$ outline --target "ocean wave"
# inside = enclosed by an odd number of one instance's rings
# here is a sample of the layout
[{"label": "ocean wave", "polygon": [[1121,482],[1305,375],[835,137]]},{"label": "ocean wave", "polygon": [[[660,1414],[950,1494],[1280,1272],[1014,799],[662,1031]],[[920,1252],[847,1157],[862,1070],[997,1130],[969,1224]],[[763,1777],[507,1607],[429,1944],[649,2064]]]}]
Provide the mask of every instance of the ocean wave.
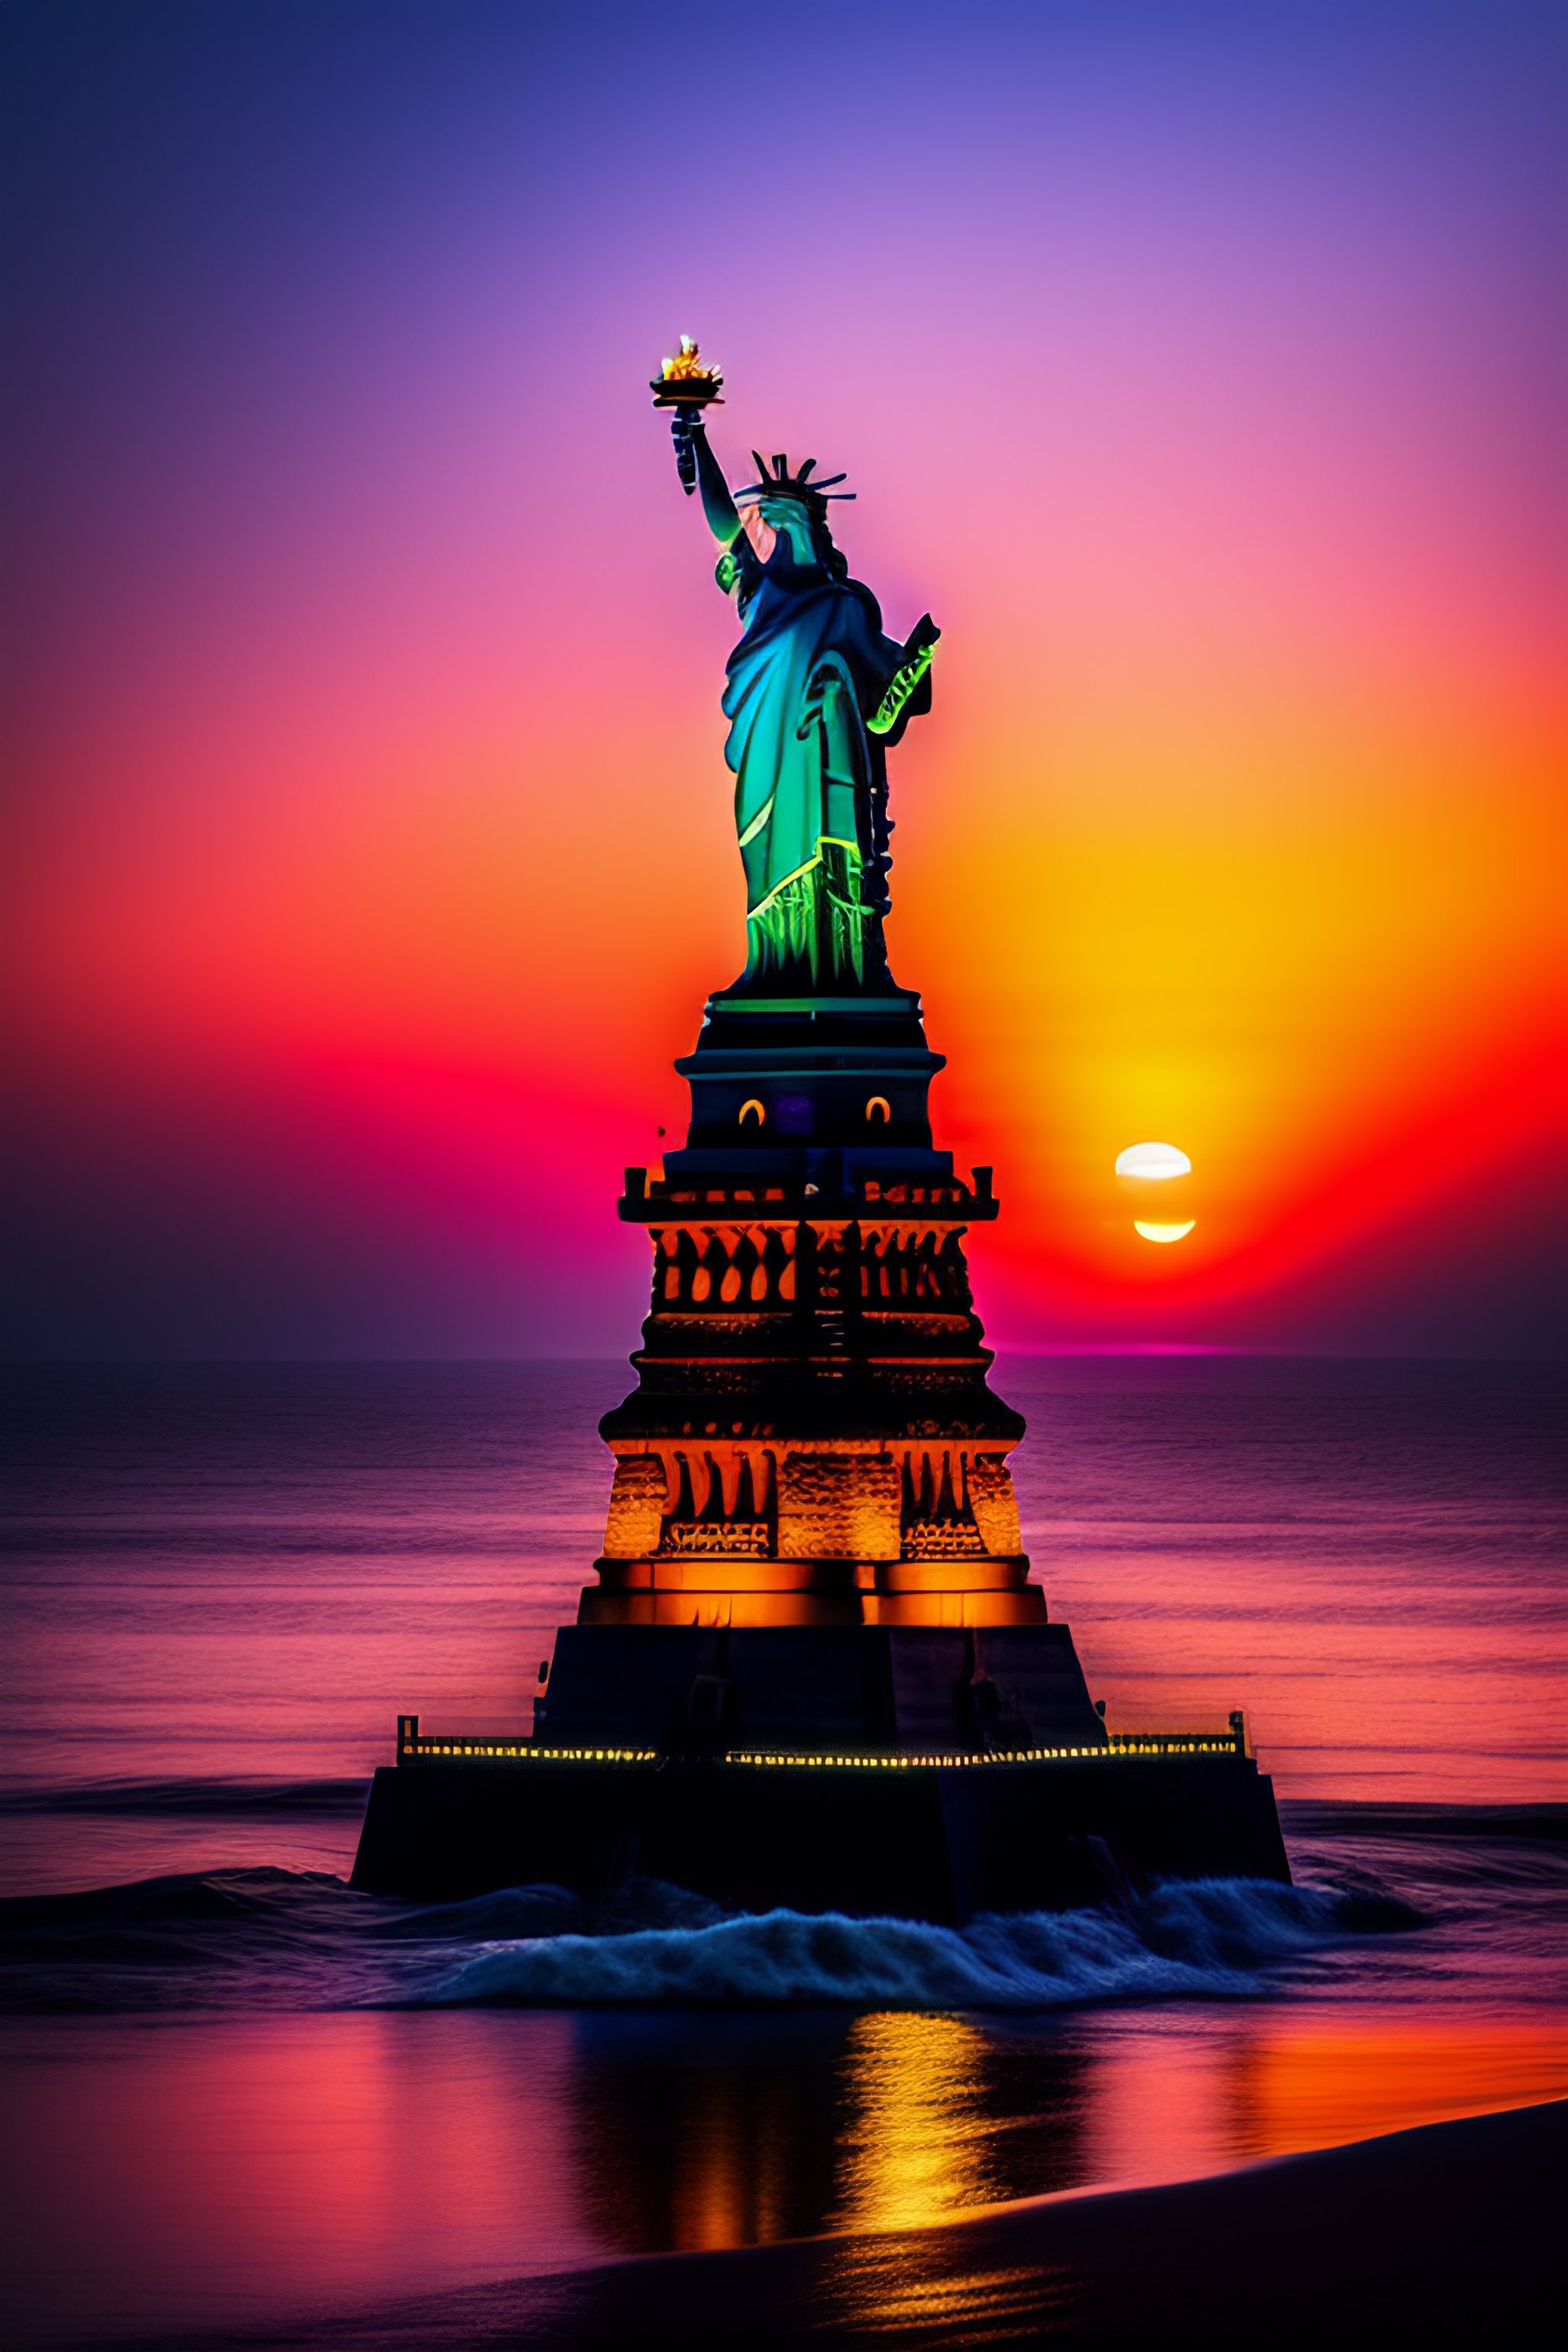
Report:
[{"label": "ocean wave", "polygon": [[1368,1935],[1417,1924],[1415,1914],[1373,1889],[1296,1888],[1234,1880],[1162,1885],[1114,1909],[986,1917],[960,1929],[895,1918],[859,1919],[785,1912],[737,1916],[673,1885],[637,1880],[597,1908],[559,1885],[518,1886],[458,1902],[423,1905],[361,1895],[330,1874],[254,1869],[176,1875],[83,1893],[0,1901],[0,2006],[12,2011],[157,2011],[222,2007],[314,2009],[375,2006],[678,2004],[824,2004],[1026,2010],[1076,2003],[1248,1995],[1282,1965]]},{"label": "ocean wave", "polygon": [[499,1937],[540,1937],[580,1923],[580,1899],[558,1886],[515,1888],[447,1905],[423,1906],[363,1896],[333,1874],[254,1867],[198,1874],[174,1874],[118,1886],[0,1901],[0,2010],[114,2012],[251,2006],[317,2009],[387,2003],[450,1966],[454,1957]]},{"label": "ocean wave", "polygon": [[341,1949],[342,1883],[327,1874],[257,1868],[201,1874],[178,1874],[111,1887],[0,1901],[0,2006],[9,2010],[115,2011],[199,2006],[250,1996],[259,1981],[296,1982],[301,1958],[336,1957]]},{"label": "ocean wave", "polygon": [[436,2005],[841,2004],[921,2009],[1030,2010],[1083,2003],[1247,1995],[1262,1989],[1269,1969],[1362,1936],[1419,1924],[1405,1906],[1363,1892],[1287,1887],[1262,1881],[1165,1883],[1116,1909],[990,1916],[960,1929],[890,1917],[859,1919],[784,1911],[605,1934],[567,1933],[492,1945],[463,1961],[420,1999]]}]

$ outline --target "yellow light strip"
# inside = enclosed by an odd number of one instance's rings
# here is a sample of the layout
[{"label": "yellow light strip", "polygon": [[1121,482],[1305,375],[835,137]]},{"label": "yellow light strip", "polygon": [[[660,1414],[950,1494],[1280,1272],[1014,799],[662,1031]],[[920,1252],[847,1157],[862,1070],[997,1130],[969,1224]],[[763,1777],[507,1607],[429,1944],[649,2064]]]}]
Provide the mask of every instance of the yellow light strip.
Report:
[{"label": "yellow light strip", "polygon": [[[1239,1738],[1226,1736],[1111,1735],[1106,1745],[1029,1748],[994,1752],[847,1753],[821,1754],[756,1750],[726,1750],[715,1760],[732,1766],[796,1769],[955,1769],[1065,1760],[1110,1760],[1130,1757],[1246,1753]],[[469,1741],[423,1737],[399,1744],[399,1758],[591,1762],[646,1765],[664,1760],[665,1751],[541,1746],[530,1741]]]},{"label": "yellow light strip", "polygon": [[543,1747],[530,1741],[468,1741],[423,1736],[399,1744],[399,1756],[410,1758],[493,1759],[529,1760],[596,1761],[643,1764],[659,1761],[661,1750]]}]

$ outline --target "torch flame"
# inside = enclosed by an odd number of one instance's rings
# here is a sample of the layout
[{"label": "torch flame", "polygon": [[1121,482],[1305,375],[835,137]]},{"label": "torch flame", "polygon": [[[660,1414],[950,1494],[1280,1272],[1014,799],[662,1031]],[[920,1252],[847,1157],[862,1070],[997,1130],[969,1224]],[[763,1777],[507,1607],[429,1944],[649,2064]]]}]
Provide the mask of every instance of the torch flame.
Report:
[{"label": "torch flame", "polygon": [[662,379],[667,382],[707,382],[718,380],[718,368],[709,366],[700,359],[697,340],[683,334],[679,339],[679,351],[674,357],[664,357],[661,362]]}]

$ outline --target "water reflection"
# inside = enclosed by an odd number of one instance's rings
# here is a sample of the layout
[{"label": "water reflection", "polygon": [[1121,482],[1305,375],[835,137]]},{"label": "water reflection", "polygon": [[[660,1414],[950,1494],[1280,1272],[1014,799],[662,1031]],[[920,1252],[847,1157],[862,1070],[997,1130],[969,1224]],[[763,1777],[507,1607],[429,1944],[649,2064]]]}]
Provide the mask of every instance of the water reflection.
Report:
[{"label": "water reflection", "polygon": [[837,2225],[847,2229],[918,2228],[1001,2195],[1002,2159],[994,2146],[985,2092],[994,2053],[982,2031],[954,2016],[900,2012],[862,2016],[851,2030],[841,2078],[849,2117],[840,2136]]},{"label": "water reflection", "polygon": [[840,2074],[847,2116],[840,2137],[836,2226],[854,2233],[838,2252],[826,2281],[833,2321],[841,2326],[941,2331],[962,2325],[967,2341],[1001,2327],[1038,2305],[1038,2281],[1033,2272],[971,2272],[954,2266],[946,2237],[926,2235],[929,2225],[1019,2193],[1021,2180],[1040,2189],[1071,2175],[1081,2114],[1082,2061],[1051,2041],[1040,2048],[1001,2040],[961,2017],[903,2012],[863,2015],[850,2032]]},{"label": "water reflection", "polygon": [[895,2013],[863,2015],[850,2032],[842,2072],[847,2119],[840,2135],[837,2198],[830,2225],[851,2230],[915,2229],[978,2205],[1070,2187],[1083,2176],[1085,2123],[1092,2090],[1092,2063],[1072,2022],[1043,2021],[1034,2027],[944,2015]]},{"label": "water reflection", "polygon": [[1064,2028],[1009,2035],[960,2016],[904,2012],[686,2016],[581,2013],[574,2020],[573,2116],[562,2137],[575,2151],[580,2193],[596,2235],[617,2252],[694,2251],[844,2230],[917,2229],[973,2206],[1070,2185],[1083,2176],[1082,2117],[1089,2092],[1086,2059]]},{"label": "water reflection", "polygon": [[563,2118],[563,2146],[575,2151],[579,2192],[595,2232],[605,2246],[626,2253],[741,2246],[820,2231],[833,2200],[838,2108],[837,2071],[847,2025],[842,2017],[763,2017],[706,2012],[669,2013],[586,2012],[574,2017],[570,2118]]},{"label": "water reflection", "polygon": [[37,2331],[77,2337],[104,2325],[174,2327],[249,2321],[667,2249],[709,2249],[844,2230],[834,2289],[847,2315],[901,2313],[911,2326],[1000,2323],[1019,2284],[1002,2273],[953,2273],[951,2233],[927,2227],[974,2206],[1076,2187],[1152,2180],[1568,2092],[1568,2050],[1560,2012],[1430,2016],[1346,2002],[1331,2011],[1272,2003],[1182,2006],[1015,2021],[911,2013],[380,2012],[168,2021],[13,2018],[3,2026],[12,2128],[0,2143],[0,2191],[13,2218],[21,2273],[6,2296]]},{"label": "water reflection", "polygon": [[[571,2063],[560,2085],[559,2141],[573,2172],[575,2231],[618,2253],[706,2250],[819,2233],[913,2232],[981,2206],[1080,2187],[1186,2179],[1247,2161],[1568,2090],[1568,2041],[1552,2017],[1436,2020],[1352,2009],[1316,2021],[1286,2004],[1192,2005],[1014,2021],[913,2012],[771,2015],[580,2013],[571,2021]],[[491,2020],[495,2032],[531,2032],[543,2021]]]},{"label": "water reflection", "polygon": [[1187,2012],[1176,2008],[1160,2012],[1165,2031],[1150,2031],[1154,2012],[1126,2012],[1096,2021],[1080,2178],[1125,2183],[1194,2177],[1222,2169],[1248,2141],[1246,2050],[1255,2030],[1268,2030],[1262,2012],[1218,2010]]},{"label": "water reflection", "polygon": [[964,2268],[953,2256],[970,2250],[947,2233],[915,2234],[895,2233],[844,2242],[834,2254],[825,2284],[830,2324],[846,2330],[886,2333],[901,2343],[928,2333],[934,2341],[971,2346],[1006,2337],[1022,2319],[1037,2321],[1047,2293],[1037,2268],[989,2268],[974,2263]]}]

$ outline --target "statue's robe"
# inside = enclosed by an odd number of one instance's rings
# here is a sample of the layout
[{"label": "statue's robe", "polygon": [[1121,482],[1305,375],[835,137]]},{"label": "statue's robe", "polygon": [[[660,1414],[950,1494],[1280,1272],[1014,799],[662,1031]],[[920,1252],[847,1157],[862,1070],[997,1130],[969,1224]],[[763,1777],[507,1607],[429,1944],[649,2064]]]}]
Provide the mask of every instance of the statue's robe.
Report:
[{"label": "statue's robe", "polygon": [[902,647],[884,634],[877,599],[860,583],[836,577],[819,562],[799,563],[782,535],[764,563],[742,531],[728,551],[744,628],[729,662],[723,709],[730,721],[725,757],[736,778],[736,822],[746,877],[749,930],[788,887],[820,867],[835,844],[842,847],[868,915],[880,915],[886,905],[885,748],[930,699],[925,680],[888,738],[872,737],[867,730],[900,663]]}]

